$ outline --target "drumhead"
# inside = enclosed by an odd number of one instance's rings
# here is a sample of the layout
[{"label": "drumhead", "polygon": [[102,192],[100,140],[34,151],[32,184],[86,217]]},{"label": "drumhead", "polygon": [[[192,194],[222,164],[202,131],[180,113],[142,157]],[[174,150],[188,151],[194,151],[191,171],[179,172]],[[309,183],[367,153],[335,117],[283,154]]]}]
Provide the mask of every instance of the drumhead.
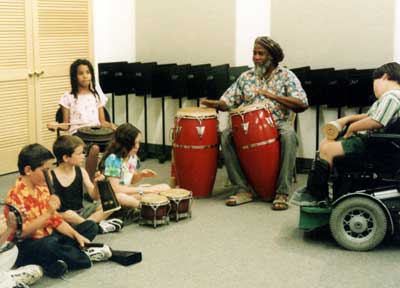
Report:
[{"label": "drumhead", "polygon": [[141,198],[141,203],[145,205],[148,204],[157,204],[161,205],[168,204],[169,202],[168,198],[164,196],[160,195],[152,194],[148,194],[150,195],[143,195]]},{"label": "drumhead", "polygon": [[244,106],[234,109],[231,110],[230,113],[231,116],[241,114],[243,114],[254,111],[267,108],[268,106],[266,101],[262,102]]},{"label": "drumhead", "polygon": [[190,107],[184,107],[186,108],[182,108],[178,109],[176,117],[181,118],[190,118],[194,119],[203,118],[215,118],[217,117],[217,113],[215,109],[214,108],[210,108]]},{"label": "drumhead", "polygon": [[177,198],[181,199],[187,197],[191,196],[191,191],[185,189],[177,188],[176,189],[172,189],[165,191],[164,191],[159,194],[165,196],[168,198],[176,199]]}]

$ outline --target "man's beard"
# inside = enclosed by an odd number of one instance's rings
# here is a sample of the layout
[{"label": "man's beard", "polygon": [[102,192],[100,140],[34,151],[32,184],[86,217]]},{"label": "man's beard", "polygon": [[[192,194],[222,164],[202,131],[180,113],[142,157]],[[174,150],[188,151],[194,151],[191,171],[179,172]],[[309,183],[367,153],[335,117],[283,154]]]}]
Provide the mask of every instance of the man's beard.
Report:
[{"label": "man's beard", "polygon": [[268,60],[266,62],[260,65],[255,65],[255,73],[258,78],[263,78],[266,73],[268,70],[271,64],[271,62],[272,61]]}]

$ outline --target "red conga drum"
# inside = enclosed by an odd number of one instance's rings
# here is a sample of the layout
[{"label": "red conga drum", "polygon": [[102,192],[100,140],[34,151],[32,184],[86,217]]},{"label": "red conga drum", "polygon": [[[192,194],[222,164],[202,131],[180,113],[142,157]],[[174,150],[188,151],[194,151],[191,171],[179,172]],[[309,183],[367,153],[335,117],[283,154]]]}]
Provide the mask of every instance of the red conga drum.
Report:
[{"label": "red conga drum", "polygon": [[231,111],[230,114],[233,138],[240,163],[243,171],[249,183],[261,199],[268,201],[273,199],[275,193],[276,183],[279,171],[280,146],[279,141],[279,134],[271,113],[267,108],[266,103],[259,103],[238,108]]},{"label": "red conga drum", "polygon": [[173,153],[177,186],[192,191],[194,197],[205,197],[210,195],[214,185],[217,167],[218,141],[217,131],[218,127],[218,123],[216,110],[211,108],[206,108],[189,107],[179,109],[175,118],[175,123],[173,133]]}]

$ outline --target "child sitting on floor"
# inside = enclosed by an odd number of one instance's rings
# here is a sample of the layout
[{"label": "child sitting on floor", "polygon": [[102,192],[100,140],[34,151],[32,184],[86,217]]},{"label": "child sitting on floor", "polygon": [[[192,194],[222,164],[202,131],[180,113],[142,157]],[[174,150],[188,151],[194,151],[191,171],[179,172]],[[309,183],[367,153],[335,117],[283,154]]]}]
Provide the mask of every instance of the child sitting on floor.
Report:
[{"label": "child sitting on floor", "polygon": [[[45,179],[45,175],[53,163],[54,157],[50,151],[40,144],[31,144],[24,147],[18,155],[18,167],[20,175],[15,184],[8,193],[6,203],[15,206],[18,211],[24,211],[23,227],[21,235],[22,241],[17,243],[19,253],[16,262],[17,267],[29,264],[36,264],[42,266],[44,273],[50,277],[60,277],[69,269],[91,268],[93,261],[103,261],[109,259],[112,255],[110,248],[106,245],[99,247],[83,248],[98,234],[98,225],[92,221],[88,220],[72,228],[57,212],[61,204],[58,196],[51,195]],[[7,208],[4,213],[8,216]]]},{"label": "child sitting on floor", "polygon": [[99,165],[101,171],[104,171],[104,175],[107,176],[116,194],[117,199],[122,206],[133,208],[139,207],[141,196],[148,193],[159,193],[170,189],[169,185],[165,184],[151,185],[145,187],[133,185],[138,183],[142,178],[156,176],[155,172],[149,169],[138,170],[138,160],[137,153],[140,147],[141,133],[136,127],[129,123],[126,123],[119,126],[115,132],[114,140],[107,149]]},{"label": "child sitting on floor", "polygon": [[[53,152],[56,157],[58,165],[51,173],[56,194],[60,197],[61,205],[59,212],[63,219],[72,225],[82,224],[86,219],[99,223],[100,233],[119,232],[123,226],[123,221],[116,218],[105,220],[112,214],[103,212],[101,205],[95,202],[83,206],[84,187],[93,200],[99,200],[100,198],[97,186],[92,183],[86,170],[80,166],[84,159],[84,143],[78,136],[64,135],[57,138],[53,146]],[[104,179],[103,175],[97,173],[95,181]]]}]

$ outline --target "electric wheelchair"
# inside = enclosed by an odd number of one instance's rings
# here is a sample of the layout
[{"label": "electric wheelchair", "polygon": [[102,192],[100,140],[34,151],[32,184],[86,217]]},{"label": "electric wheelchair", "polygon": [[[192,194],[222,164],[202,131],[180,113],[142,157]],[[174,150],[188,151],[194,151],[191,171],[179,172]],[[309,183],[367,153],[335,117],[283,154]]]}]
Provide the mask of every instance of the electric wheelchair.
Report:
[{"label": "electric wheelchair", "polygon": [[329,224],[332,235],[339,245],[349,250],[362,251],[371,250],[383,241],[387,237],[400,236],[400,119],[395,119],[388,124],[383,133],[372,133],[367,135],[366,142],[366,152],[360,156],[345,156],[335,158],[329,180],[329,201],[320,203],[319,207],[300,207],[300,213],[299,228],[307,231],[311,231]]}]

